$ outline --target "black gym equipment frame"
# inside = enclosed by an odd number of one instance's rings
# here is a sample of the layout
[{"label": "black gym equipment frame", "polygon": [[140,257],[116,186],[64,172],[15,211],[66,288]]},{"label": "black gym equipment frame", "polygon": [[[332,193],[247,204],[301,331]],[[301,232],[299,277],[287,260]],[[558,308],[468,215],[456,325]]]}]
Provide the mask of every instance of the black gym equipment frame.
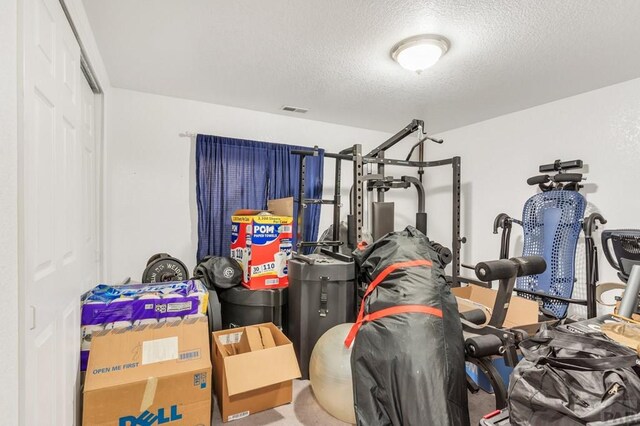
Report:
[{"label": "black gym equipment frame", "polygon": [[[339,238],[341,198],[342,162],[347,160],[353,164],[353,188],[351,192],[350,209],[347,221],[349,231],[348,246],[355,249],[363,239],[364,194],[366,178],[364,171],[364,164],[377,164],[377,174],[384,177],[384,169],[386,165],[418,168],[419,182],[422,183],[424,168],[452,165],[452,240],[451,244],[452,264],[451,285],[456,287],[460,285],[461,245],[467,240],[460,235],[461,215],[461,160],[459,156],[433,161],[424,161],[424,142],[428,140],[438,143],[443,141],[425,137],[419,144],[419,161],[385,158],[385,152],[403,139],[424,127],[424,121],[414,119],[407,126],[365,155],[362,154],[362,144],[356,144],[337,153],[324,152],[324,157],[335,159],[335,182],[333,199],[310,199],[304,197],[305,189],[306,157],[319,155],[319,150],[317,146],[310,150],[293,150],[292,154],[301,156],[297,221],[297,252],[301,253],[304,247],[322,247],[323,251],[337,253],[342,243]],[[313,242],[303,241],[303,231],[304,209],[309,204],[333,205],[333,232],[331,240]],[[384,201],[384,188],[377,188],[377,201]]]}]

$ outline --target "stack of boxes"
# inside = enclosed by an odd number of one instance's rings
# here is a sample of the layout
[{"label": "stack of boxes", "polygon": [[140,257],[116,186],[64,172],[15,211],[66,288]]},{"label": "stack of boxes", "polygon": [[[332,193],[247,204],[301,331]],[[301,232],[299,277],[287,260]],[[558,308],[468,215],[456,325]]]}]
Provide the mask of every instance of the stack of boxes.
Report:
[{"label": "stack of boxes", "polygon": [[132,327],[142,325],[152,325],[165,322],[179,321],[184,318],[206,317],[208,300],[208,292],[201,282],[194,280],[180,282],[143,284],[133,284],[114,286],[101,284],[97,286],[82,297],[81,330],[81,372],[86,370],[89,354],[92,344],[92,335],[99,331]]},{"label": "stack of boxes", "polygon": [[[100,285],[85,295],[83,307],[88,318],[103,318],[129,324],[122,328],[107,325],[88,333],[85,325],[85,336],[91,336],[91,357],[88,351],[84,386],[83,421],[84,426],[111,424],[122,426],[133,426],[172,423],[211,425],[211,397],[214,388],[223,422],[227,422],[292,401],[292,380],[301,376],[292,344],[279,328],[270,323],[219,331],[209,335],[208,320],[202,316],[201,307],[207,307],[199,293],[201,286],[197,281],[154,285],[140,284],[116,287]],[[146,298],[145,295],[180,294],[182,290],[192,290],[182,297],[170,298],[154,297]],[[128,300],[112,303],[122,297]]]},{"label": "stack of boxes", "polygon": [[[115,424],[122,426],[173,423],[210,425],[212,386],[215,390],[223,422],[227,422],[292,401],[292,380],[301,376],[292,342],[283,333],[280,321],[277,326],[270,322],[214,332],[210,337],[206,317],[209,293],[201,282],[192,280],[183,282],[152,284],[134,284],[118,286],[99,285],[82,297],[82,327],[81,370],[85,372],[83,425]],[[224,293],[220,296],[229,315],[253,322],[258,317],[264,317],[267,307],[262,299],[274,301],[274,316],[281,320],[281,306],[288,283],[288,261],[292,256],[293,222],[290,214],[278,215],[258,210],[239,210],[232,217],[231,257],[237,260],[243,267],[242,285],[228,290],[229,302],[225,305]],[[292,209],[292,198],[276,202],[276,210],[283,206],[286,212]]]}]

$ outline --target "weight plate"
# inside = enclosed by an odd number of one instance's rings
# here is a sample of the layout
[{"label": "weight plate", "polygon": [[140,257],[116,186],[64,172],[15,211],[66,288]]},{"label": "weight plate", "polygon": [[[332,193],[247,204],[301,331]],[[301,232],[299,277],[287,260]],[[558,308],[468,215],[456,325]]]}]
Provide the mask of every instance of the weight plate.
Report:
[{"label": "weight plate", "polygon": [[187,267],[179,260],[170,256],[165,254],[166,256],[161,256],[155,260],[149,263],[143,273],[142,278],[142,283],[168,282],[177,281],[183,281],[189,279]]},{"label": "weight plate", "polygon": [[153,262],[158,259],[168,257],[172,257],[167,253],[158,253],[152,256],[151,256],[147,262],[147,266]]}]

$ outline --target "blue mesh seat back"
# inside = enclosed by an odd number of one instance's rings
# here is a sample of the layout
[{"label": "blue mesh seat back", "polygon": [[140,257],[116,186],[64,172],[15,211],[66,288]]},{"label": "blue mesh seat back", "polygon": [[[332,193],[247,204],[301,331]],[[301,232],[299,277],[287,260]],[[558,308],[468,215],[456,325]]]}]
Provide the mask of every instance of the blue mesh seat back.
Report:
[{"label": "blue mesh seat back", "polygon": [[[523,256],[535,255],[543,257],[547,264],[547,270],[542,274],[517,278],[516,288],[565,297],[571,297],[574,285],[575,271],[575,255],[577,243],[581,232],[586,203],[584,197],[576,191],[564,190],[556,190],[536,194],[525,202],[522,216],[524,235]],[[569,303],[548,299],[543,302],[543,307],[559,318],[565,318]]]}]

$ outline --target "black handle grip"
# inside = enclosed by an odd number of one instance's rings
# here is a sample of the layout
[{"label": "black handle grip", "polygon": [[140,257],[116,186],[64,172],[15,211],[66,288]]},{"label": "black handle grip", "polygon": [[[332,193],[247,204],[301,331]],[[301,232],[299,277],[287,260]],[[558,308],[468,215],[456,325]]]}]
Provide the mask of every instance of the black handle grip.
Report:
[{"label": "black handle grip", "polygon": [[501,339],[498,336],[491,334],[476,336],[465,339],[465,348],[467,353],[471,356],[477,358],[500,354],[503,343]]},{"label": "black handle grip", "polygon": [[550,178],[549,175],[544,174],[546,175],[540,175],[531,177],[527,180],[527,184],[532,186],[550,182]]},{"label": "black handle grip", "polygon": [[573,182],[581,182],[583,178],[583,175],[578,173],[561,173],[553,176],[553,181],[556,182],[560,183]]},{"label": "black handle grip", "polygon": [[570,169],[579,168],[583,167],[583,160],[576,160],[566,161],[562,162],[561,160],[557,160],[553,163],[539,166],[539,172],[543,173]]},{"label": "black handle grip", "polygon": [[468,311],[460,313],[460,317],[474,324],[479,325],[483,325],[487,320],[485,312],[481,309],[473,309]]},{"label": "black handle grip", "polygon": [[585,234],[587,237],[591,237],[594,230],[597,229],[597,221],[601,224],[606,224],[607,220],[599,213],[591,213],[588,217],[584,222],[584,226],[583,224]]},{"label": "black handle grip", "polygon": [[618,263],[616,259],[612,256],[612,250],[609,245],[609,241],[613,236],[613,230],[604,230],[601,234],[601,239],[602,243],[603,251],[607,260],[612,267],[617,271],[622,272],[621,267]]},{"label": "black handle grip", "polygon": [[509,259],[517,265],[517,275],[518,277],[522,276],[542,274],[547,268],[546,262],[543,257],[537,256],[525,256],[521,257],[517,257]]},{"label": "black handle grip", "polygon": [[498,233],[498,228],[502,228],[511,227],[511,221],[512,219],[505,213],[499,213],[494,220],[493,229],[493,233],[496,234]]},{"label": "black handle grip", "polygon": [[441,262],[445,265],[449,264],[451,262],[452,258],[452,254],[451,250],[444,246],[438,243],[433,242],[431,247],[435,250],[438,255]]},{"label": "black handle grip", "polygon": [[546,269],[546,263],[543,257],[537,256],[524,256],[508,259],[503,259],[478,263],[475,268],[476,276],[482,281],[486,281],[506,279],[517,276],[534,275],[543,273]]},{"label": "black handle grip", "polygon": [[475,269],[476,275],[480,281],[487,281],[507,279],[516,275],[518,270],[517,265],[510,260],[504,259],[498,260],[477,263]]}]

